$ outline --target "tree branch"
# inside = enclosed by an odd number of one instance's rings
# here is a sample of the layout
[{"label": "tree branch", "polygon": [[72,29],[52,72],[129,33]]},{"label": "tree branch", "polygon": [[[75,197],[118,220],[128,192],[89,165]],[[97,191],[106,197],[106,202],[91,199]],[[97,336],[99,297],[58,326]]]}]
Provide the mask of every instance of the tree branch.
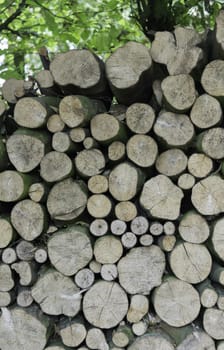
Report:
[{"label": "tree branch", "polygon": [[0,25],[0,31],[2,31],[4,29],[8,29],[8,25],[16,19],[22,12],[25,7],[27,7],[26,0],[22,0],[17,9],[12,15],[7,18],[7,20]]}]

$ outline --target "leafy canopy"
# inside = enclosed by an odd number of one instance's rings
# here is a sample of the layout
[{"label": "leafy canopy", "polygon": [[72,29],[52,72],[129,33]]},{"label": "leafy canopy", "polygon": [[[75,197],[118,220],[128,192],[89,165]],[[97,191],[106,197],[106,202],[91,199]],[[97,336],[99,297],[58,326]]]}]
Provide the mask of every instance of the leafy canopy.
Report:
[{"label": "leafy canopy", "polygon": [[193,26],[199,30],[208,27],[213,27],[215,17],[223,4],[224,0],[213,1],[183,0],[62,0],[52,0],[48,2],[41,0],[0,0],[0,77],[6,79],[12,77],[20,78],[24,77],[24,62],[26,70],[26,74],[41,69],[41,65],[38,54],[39,47],[46,46],[52,57],[57,51],[62,52],[72,48],[88,48],[105,58],[115,49],[129,40],[135,40],[147,44],[156,30],[172,30],[176,24]]}]

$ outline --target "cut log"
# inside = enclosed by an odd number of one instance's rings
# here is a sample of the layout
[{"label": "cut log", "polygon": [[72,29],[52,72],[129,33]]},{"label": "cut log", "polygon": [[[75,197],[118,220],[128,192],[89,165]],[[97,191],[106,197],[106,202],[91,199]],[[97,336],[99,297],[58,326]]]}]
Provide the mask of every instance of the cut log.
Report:
[{"label": "cut log", "polygon": [[117,262],[121,257],[123,252],[123,248],[121,243],[119,239],[111,235],[106,235],[97,239],[94,245],[94,255],[97,261],[101,263],[102,264],[112,264]]},{"label": "cut log", "polygon": [[83,142],[87,135],[88,137],[89,133],[89,130],[87,128],[77,127],[78,128],[74,128],[70,129],[69,134],[70,137],[72,141],[76,143],[80,143]]},{"label": "cut log", "polygon": [[162,234],[163,232],[163,225],[159,222],[152,222],[150,225],[149,232],[154,236],[158,236]]},{"label": "cut log", "polygon": [[201,82],[203,89],[204,87],[205,92],[214,97],[218,98],[220,100],[221,104],[224,96],[224,82],[223,78],[224,66],[224,61],[219,59],[217,60],[211,61],[211,62],[207,64],[202,74],[201,78]]},{"label": "cut log", "polygon": [[[119,282],[124,289],[130,294],[141,294],[146,295],[156,286],[160,285],[162,276],[165,269],[165,258],[164,254],[159,247],[152,245],[149,247],[142,247],[132,248],[131,251],[118,262],[118,266]],[[147,265],[147,269],[143,268]],[[135,263],[138,261],[138,264]]]},{"label": "cut log", "polygon": [[97,100],[92,100],[85,96],[73,95],[69,96],[65,96],[61,101],[59,107],[59,113],[62,120],[69,128],[73,128],[81,126],[88,124],[92,117],[96,115],[105,111],[105,107],[103,103]]},{"label": "cut log", "polygon": [[137,235],[141,235],[145,234],[148,230],[149,228],[149,223],[147,219],[143,216],[136,216],[132,221],[130,227],[132,232]]},{"label": "cut log", "polygon": [[141,337],[143,335],[147,332],[147,323],[143,321],[138,321],[140,322],[134,323],[132,325],[132,330],[133,334],[137,336],[137,337]]},{"label": "cut log", "polygon": [[0,318],[0,347],[5,350],[10,350],[14,349],[21,350],[43,350],[45,346],[50,335],[50,324],[49,320],[38,308],[30,307],[25,310],[20,307],[14,307],[10,309],[6,308],[2,308],[2,312]]},{"label": "cut log", "polygon": [[16,300],[18,305],[19,306],[23,308],[29,307],[33,302],[33,298],[31,294],[31,289],[28,287],[20,287],[18,291],[17,298]]},{"label": "cut log", "polygon": [[86,150],[89,150],[94,148],[98,148],[99,146],[97,142],[94,138],[90,137],[86,137],[83,141],[83,145]]},{"label": "cut log", "polygon": [[140,294],[138,294],[131,296],[131,297],[129,309],[127,315],[127,321],[131,323],[136,323],[138,322],[148,313],[149,309],[149,301],[148,297],[145,296]]},{"label": "cut log", "polygon": [[217,282],[223,286],[224,286],[224,267],[220,265],[214,261],[212,267],[211,273],[210,276],[211,280]]},{"label": "cut log", "polygon": [[131,343],[133,342],[134,338],[134,336],[130,327],[126,326],[119,326],[113,333],[112,337],[112,341],[116,347],[126,347]]},{"label": "cut log", "polygon": [[73,180],[72,178],[68,178],[57,183],[53,186],[49,194],[47,201],[47,208],[50,215],[53,220],[64,221],[69,221],[73,220],[83,213],[86,207],[87,201],[87,190],[86,186],[83,181],[77,180]]},{"label": "cut log", "polygon": [[136,205],[130,201],[122,201],[118,203],[117,203],[115,207],[115,214],[118,219],[123,221],[128,222],[132,221],[137,215],[137,212]]},{"label": "cut log", "polygon": [[50,315],[60,315],[62,314],[71,317],[75,316],[80,310],[81,306],[82,293],[78,287],[74,283],[70,278],[63,275],[59,272],[51,268],[40,275],[37,282],[32,288],[31,293],[33,298],[35,302],[39,304],[43,312]]},{"label": "cut log", "polygon": [[108,196],[107,196],[103,194],[94,194],[88,198],[87,204],[87,208],[88,212],[92,217],[97,218],[103,218],[107,217],[110,213],[112,209],[112,205],[111,201]]},{"label": "cut log", "polygon": [[10,268],[7,264],[2,264],[1,262],[0,267],[0,291],[2,292],[6,292],[10,291],[14,287],[15,283],[13,278],[11,269]]},{"label": "cut log", "polygon": [[87,321],[94,326],[99,328],[108,329],[116,326],[122,321],[126,314],[128,310],[128,299],[126,294],[119,284],[115,282],[100,281],[95,284],[88,290],[84,296],[83,303],[83,309],[84,315]]},{"label": "cut log", "polygon": [[49,191],[49,190],[48,186],[44,183],[39,182],[37,183],[33,183],[29,188],[29,198],[33,201],[37,203],[41,203],[46,202]]},{"label": "cut log", "polygon": [[72,276],[81,269],[85,267],[92,259],[93,253],[89,236],[89,231],[85,226],[77,225],[71,225],[64,229],[59,229],[48,241],[48,254],[52,265],[60,272],[66,276]]},{"label": "cut log", "polygon": [[212,245],[213,251],[223,262],[224,260],[224,245],[223,234],[224,236],[223,228],[224,218],[221,218],[215,222],[213,226],[211,241]]},{"label": "cut log", "polygon": [[195,243],[199,244],[204,242],[208,239],[210,232],[210,230],[207,222],[203,216],[192,210],[183,215],[180,221],[178,229],[180,236],[186,241],[191,243]]},{"label": "cut log", "polygon": [[218,299],[218,295],[216,291],[212,285],[210,280],[206,279],[201,283],[196,286],[197,289],[200,295],[200,300],[203,307],[208,308],[214,307]]},{"label": "cut log", "polygon": [[106,161],[105,163],[105,158],[103,154],[100,150],[93,148],[94,149],[84,150],[80,151],[75,158],[75,165],[76,169],[80,176],[86,178],[90,178],[91,176],[98,175],[102,173],[105,167]]},{"label": "cut log", "polygon": [[184,114],[178,114],[162,110],[156,120],[154,127],[154,131],[157,136],[162,142],[165,146],[171,148],[179,147],[186,148],[193,139],[194,135],[194,127],[190,120],[188,116]]},{"label": "cut log", "polygon": [[14,119],[19,126],[26,128],[34,129],[43,127],[47,122],[49,116],[55,113],[52,108],[59,106],[60,99],[56,97],[46,97],[25,97],[19,100],[16,104],[14,111]]},{"label": "cut log", "polygon": [[189,74],[193,73],[196,69],[200,67],[203,61],[203,50],[196,45],[200,44],[202,41],[202,37],[195,30],[191,28],[178,27],[174,29],[174,34],[166,31],[162,32],[156,32],[154,42],[153,40],[150,52],[154,61],[162,64],[166,65],[169,75],[185,74]]},{"label": "cut log", "polygon": [[116,264],[103,264],[101,268],[101,269],[100,273],[103,280],[108,281],[112,281],[116,279],[118,275],[118,273]]},{"label": "cut log", "polygon": [[140,350],[138,349],[145,350],[170,350],[174,350],[174,346],[172,344],[170,340],[168,340],[168,336],[161,333],[154,332],[152,333],[146,334],[139,337],[135,340],[133,344],[132,344],[126,349],[131,350]]},{"label": "cut log", "polygon": [[16,249],[16,253],[19,259],[23,261],[30,261],[34,259],[34,255],[36,250],[36,248],[33,243],[29,242],[25,240],[22,240],[17,244]]},{"label": "cut log", "polygon": [[186,242],[179,242],[174,248],[170,254],[169,259],[170,266],[175,276],[180,279],[189,283],[194,284],[201,282],[207,278],[211,271],[212,263],[212,259],[210,254],[207,248],[203,245]]},{"label": "cut log", "polygon": [[52,149],[58,152],[62,152],[74,154],[77,150],[77,146],[75,143],[74,144],[70,138],[68,133],[64,132],[57,132],[53,134],[52,141]]},{"label": "cut log", "polygon": [[76,347],[80,345],[84,340],[86,338],[87,332],[86,328],[81,319],[75,319],[71,320],[67,319],[64,321],[63,319],[59,324],[59,329],[60,327],[59,333],[61,338],[64,345],[71,347]]},{"label": "cut log", "polygon": [[106,220],[102,219],[96,219],[92,221],[90,225],[90,231],[92,235],[97,236],[101,236],[105,235],[108,231],[108,224]]},{"label": "cut log", "polygon": [[211,158],[202,153],[193,153],[188,159],[188,169],[189,173],[190,173],[197,178],[201,178],[205,177],[209,175],[213,169],[213,162]]},{"label": "cut log", "polygon": [[9,158],[11,162],[17,170],[23,173],[27,173],[31,171],[37,167],[42,159],[45,153],[47,152],[49,144],[49,135],[43,131],[39,132],[31,130],[20,129],[9,137],[6,143],[7,151]]},{"label": "cut log", "polygon": [[133,198],[137,193],[140,189],[144,181],[144,176],[140,169],[135,167],[129,163],[125,162],[118,165],[110,172],[109,179],[109,191],[114,198],[119,201],[127,201]]},{"label": "cut log", "polygon": [[113,234],[119,236],[123,234],[126,230],[127,229],[127,225],[126,222],[118,219],[111,221],[110,229]]},{"label": "cut log", "polygon": [[158,218],[169,220],[175,220],[179,217],[180,213],[180,209],[181,201],[184,196],[182,190],[175,185],[173,183],[169,178],[164,175],[158,175],[145,182],[142,192],[140,196],[140,204],[146,211],[148,215],[153,217]]},{"label": "cut log", "polygon": [[224,144],[224,128],[219,127],[217,128],[212,128],[203,132],[203,133],[199,134],[197,138],[197,147],[200,152],[204,152],[205,154],[213,159],[220,159],[224,157],[224,150],[223,152]]},{"label": "cut log", "polygon": [[94,259],[90,262],[89,267],[93,273],[98,274],[101,272],[102,264],[101,264],[95,260]]},{"label": "cut log", "polygon": [[121,238],[121,241],[124,248],[129,249],[133,248],[137,243],[137,239],[136,235],[132,232],[127,232],[123,234]]},{"label": "cut log", "polygon": [[94,274],[89,268],[85,268],[80,270],[79,270],[75,276],[74,280],[77,286],[81,288],[82,289],[87,289],[91,287],[94,282],[95,278]]},{"label": "cut log", "polygon": [[94,116],[91,120],[90,125],[90,130],[93,138],[98,142],[104,144],[110,144],[114,141],[124,141],[126,138],[126,130],[125,125],[120,122],[113,116],[107,113],[101,113],[103,114],[98,114]]},{"label": "cut log", "polygon": [[205,349],[214,350],[216,349],[214,340],[206,333],[201,330],[194,330],[192,333],[187,336],[186,337],[177,347],[176,350],[203,350]]},{"label": "cut log", "polygon": [[7,247],[10,243],[14,239],[16,235],[12,225],[11,225],[10,221],[8,217],[1,217],[0,220],[0,249],[3,248]]},{"label": "cut log", "polygon": [[160,236],[158,240],[158,244],[161,249],[165,252],[169,252],[174,251],[172,250],[176,248],[174,248],[176,243],[176,236],[174,235],[163,235],[165,236]]},{"label": "cut log", "polygon": [[224,181],[221,177],[217,175],[212,175],[214,176],[209,176],[204,179],[200,181],[193,187],[192,192],[191,199],[192,203],[199,213],[203,215],[216,215],[224,212],[224,204],[223,200],[224,192]]},{"label": "cut log", "polygon": [[224,311],[216,308],[210,308],[205,310],[203,318],[203,326],[205,330],[213,339],[218,340],[224,340]]},{"label": "cut log", "polygon": [[42,264],[46,262],[48,258],[48,254],[46,248],[40,248],[36,249],[34,256],[35,261],[38,263]]},{"label": "cut log", "polygon": [[176,327],[181,327],[186,325],[190,323],[196,319],[199,313],[200,309],[200,300],[199,295],[195,288],[190,284],[186,282],[173,277],[167,277],[167,279],[158,287],[154,290],[153,297],[153,304],[156,312],[161,319],[169,325]]},{"label": "cut log", "polygon": [[52,133],[60,132],[64,130],[65,126],[65,124],[62,120],[59,114],[54,114],[50,116],[47,121],[47,129]]},{"label": "cut log", "polygon": [[178,187],[185,191],[190,190],[192,189],[195,184],[196,181],[194,176],[192,174],[186,173],[184,173],[179,176],[177,184],[178,184]]},{"label": "cut log", "polygon": [[130,160],[137,165],[144,168],[150,167],[155,163],[158,153],[158,148],[157,144],[152,137],[151,137],[147,135],[135,135],[130,138],[129,139],[126,145],[127,155]]},{"label": "cut log", "polygon": [[139,241],[142,246],[150,246],[152,245],[154,240],[152,235],[148,234],[143,234],[143,235],[139,237]]},{"label": "cut log", "polygon": [[215,291],[217,292],[218,296],[217,302],[217,306],[220,310],[224,311],[224,288],[219,285],[215,285],[215,289],[216,287]]},{"label": "cut log", "polygon": [[136,102],[147,102],[150,96],[151,82],[152,60],[148,49],[140,43],[134,42],[129,42],[123,46],[117,49],[106,61],[106,73],[112,91],[118,102],[125,105],[129,105]]},{"label": "cut log", "polygon": [[133,132],[137,134],[147,134],[151,129],[155,120],[155,113],[153,109],[150,105],[141,103],[135,103],[128,107],[128,108],[126,112],[126,123],[129,129]]},{"label": "cut log", "polygon": [[6,307],[13,303],[15,299],[15,293],[12,291],[8,292],[0,292],[0,305],[1,309],[2,307]]},{"label": "cut log", "polygon": [[53,76],[51,72],[47,69],[44,69],[36,73],[34,78],[42,94],[48,96],[56,96],[61,95],[61,92],[59,87],[55,84]]},{"label": "cut log", "polygon": [[167,235],[171,235],[175,234],[176,229],[175,224],[171,221],[166,221],[163,226],[164,233]]},{"label": "cut log", "polygon": [[45,208],[40,204],[28,199],[26,199],[17,203],[13,208],[11,212],[11,222],[13,226],[22,238],[28,241],[31,241],[38,237],[47,227],[47,214]]},{"label": "cut log", "polygon": [[201,129],[207,129],[212,127],[220,123],[223,115],[221,106],[218,100],[215,98],[207,94],[203,94],[197,98],[191,110],[190,116],[191,120],[195,126]]},{"label": "cut log", "polygon": [[168,150],[164,152],[159,155],[156,161],[156,168],[158,172],[164,175],[171,177],[175,177],[180,174],[186,169],[187,165],[188,158],[187,157],[183,151],[179,149],[174,148]]},{"label": "cut log", "polygon": [[19,276],[19,282],[21,286],[28,286],[33,285],[37,278],[37,271],[36,266],[34,262],[21,261],[17,263],[13,263],[11,266],[12,270],[14,270]]},{"label": "cut log", "polygon": [[104,63],[94,54],[89,50],[83,49],[81,50],[71,50],[65,53],[61,53],[56,55],[54,59],[50,65],[50,70],[54,78],[55,82],[65,90],[77,94],[82,94],[92,96],[98,98],[105,99],[105,101],[110,102],[110,96],[111,94],[108,88],[107,82],[105,78],[104,67]]},{"label": "cut log", "polygon": [[124,142],[119,141],[114,141],[109,145],[108,150],[108,159],[111,161],[115,162],[122,161],[124,159],[126,151]]},{"label": "cut log", "polygon": [[173,76],[168,76],[162,81],[161,88],[163,92],[163,97],[166,104],[168,108],[175,112],[183,113],[187,111],[191,108],[195,101],[197,96],[197,93],[195,88],[195,84],[193,79],[190,75],[186,74],[181,74]]},{"label": "cut log", "polygon": [[86,343],[89,349],[105,350],[109,350],[109,346],[107,342],[104,334],[103,331],[97,328],[91,328],[88,332],[86,338]]},{"label": "cut log", "polygon": [[42,158],[42,159],[40,163],[40,174],[41,176],[45,181],[50,183],[60,181],[66,178],[66,177],[70,177],[74,172],[73,165],[71,159],[64,153],[53,151],[48,153]]},{"label": "cut log", "polygon": [[108,191],[108,179],[106,176],[102,175],[94,175],[90,177],[88,181],[88,188],[91,192],[95,194],[99,194],[104,193]]},{"label": "cut log", "polygon": [[17,97],[16,99],[15,93],[17,89],[22,89],[23,91],[24,84],[24,80],[19,80],[12,78],[5,81],[2,87],[2,94],[4,99],[11,104],[15,104],[17,101]]},{"label": "cut log", "polygon": [[1,258],[3,263],[7,264],[11,264],[15,262],[17,260],[17,256],[16,252],[14,248],[8,247],[10,248],[6,248],[3,250]]}]

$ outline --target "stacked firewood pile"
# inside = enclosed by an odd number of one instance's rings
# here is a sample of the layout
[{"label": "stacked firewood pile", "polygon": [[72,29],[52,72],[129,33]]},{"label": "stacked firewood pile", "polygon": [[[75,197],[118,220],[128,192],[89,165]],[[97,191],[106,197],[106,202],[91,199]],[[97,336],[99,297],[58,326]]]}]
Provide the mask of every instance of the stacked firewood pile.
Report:
[{"label": "stacked firewood pile", "polygon": [[115,51],[105,62],[88,50],[74,50],[56,55],[48,68],[35,75],[34,79],[26,81],[10,79],[4,83],[2,90],[3,99],[0,103],[1,127],[0,152],[0,308],[0,350],[66,350],[70,349],[127,350],[224,350],[224,344],[224,133],[223,116],[224,94],[224,10],[219,14],[214,32],[200,35],[191,29],[177,27],[174,32],[157,32],[150,49],[139,43],[130,42]]}]

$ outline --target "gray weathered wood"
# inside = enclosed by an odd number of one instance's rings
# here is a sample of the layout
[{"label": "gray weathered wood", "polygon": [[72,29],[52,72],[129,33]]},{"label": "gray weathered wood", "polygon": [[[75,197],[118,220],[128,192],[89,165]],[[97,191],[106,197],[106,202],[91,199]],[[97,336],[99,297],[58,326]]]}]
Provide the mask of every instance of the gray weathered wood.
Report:
[{"label": "gray weathered wood", "polygon": [[182,173],[186,168],[188,159],[184,152],[182,150],[175,148],[173,148],[161,153],[160,154],[156,160],[156,168],[158,172],[164,175],[171,177],[175,177]]},{"label": "gray weathered wood", "polygon": [[134,219],[137,215],[137,210],[136,206],[133,202],[129,201],[119,201],[115,206],[115,214],[118,219],[127,222],[129,222]]},{"label": "gray weathered wood", "polygon": [[190,173],[197,178],[201,178],[205,177],[209,175],[213,169],[213,162],[211,158],[202,153],[193,153],[188,159],[188,169],[189,173]]},{"label": "gray weathered wood", "polygon": [[139,322],[139,321],[143,319],[144,316],[148,313],[149,309],[149,299],[145,296],[141,294],[136,294],[132,296],[131,296],[129,308],[127,315],[127,318],[128,322],[133,323]]},{"label": "gray weathered wood", "polygon": [[223,310],[220,310],[216,308],[209,308],[205,310],[203,317],[203,326],[205,330],[213,339],[218,340],[224,340],[224,314]]},{"label": "gray weathered wood", "polygon": [[65,345],[73,348],[78,346],[85,340],[87,333],[87,332],[86,328],[81,319],[75,319],[71,320],[67,319],[65,321],[63,320],[60,322],[59,327],[60,328],[59,333],[63,343]]},{"label": "gray weathered wood", "polygon": [[128,107],[126,111],[126,123],[129,129],[133,132],[137,134],[147,134],[151,129],[155,120],[155,113],[153,109],[150,105],[142,103],[135,103]]},{"label": "gray weathered wood", "polygon": [[154,139],[150,136],[137,134],[129,138],[129,139],[126,145],[127,155],[128,158],[134,163],[138,166],[145,168],[150,167],[155,163],[158,153],[158,148],[157,144]]},{"label": "gray weathered wood", "polygon": [[181,218],[178,229],[180,236],[186,241],[192,243],[197,243],[199,244],[204,242],[208,239],[210,232],[209,226],[207,222],[203,216],[192,210],[185,213]]},{"label": "gray weathered wood", "polygon": [[93,148],[91,149],[86,149],[79,152],[75,158],[75,166],[77,171],[81,177],[85,178],[89,178],[92,176],[101,174],[105,168],[106,162],[105,158],[103,154],[99,149]]},{"label": "gray weathered wood", "polygon": [[106,339],[104,334],[103,331],[98,328],[90,328],[87,334],[86,339],[86,343],[89,349],[104,350],[109,350],[109,346]]},{"label": "gray weathered wood", "polygon": [[1,263],[0,266],[0,291],[2,292],[6,292],[11,291],[15,284],[13,277],[12,272],[9,266],[9,265]]},{"label": "gray weathered wood", "polygon": [[121,257],[123,252],[123,248],[121,243],[120,240],[112,235],[106,235],[97,239],[94,245],[94,255],[97,261],[101,263],[102,264],[112,263],[116,263]]}]

